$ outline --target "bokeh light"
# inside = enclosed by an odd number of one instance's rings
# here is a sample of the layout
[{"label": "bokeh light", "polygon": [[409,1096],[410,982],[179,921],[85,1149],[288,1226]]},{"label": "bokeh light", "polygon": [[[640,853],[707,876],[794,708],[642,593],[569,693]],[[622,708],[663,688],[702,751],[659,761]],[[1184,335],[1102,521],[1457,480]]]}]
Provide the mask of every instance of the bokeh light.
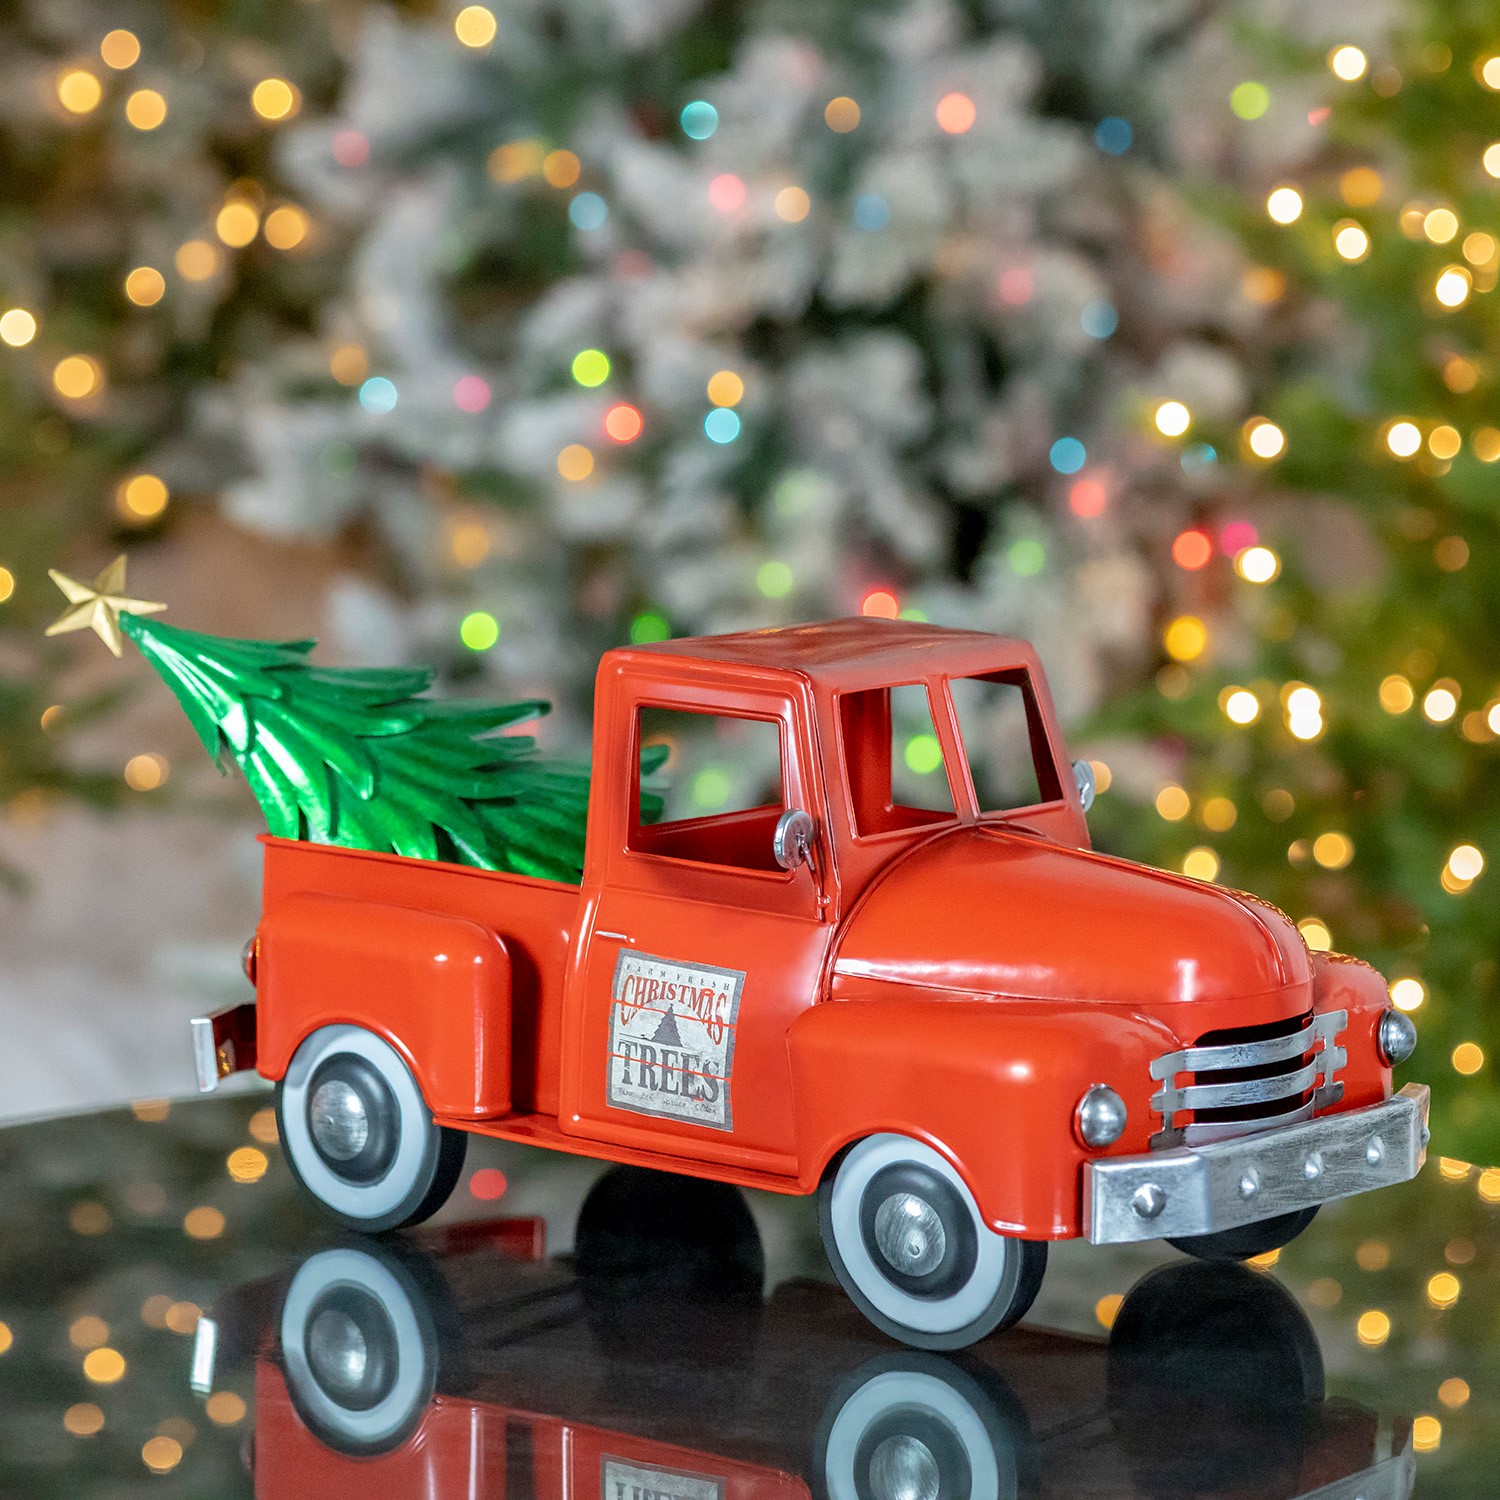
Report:
[{"label": "bokeh light", "polygon": [[623,444],[631,442],[640,436],[644,425],[641,413],[637,408],[627,403],[617,403],[609,408],[604,417],[604,431],[613,441]]},{"label": "bokeh light", "polygon": [[556,462],[557,471],[563,479],[572,482],[578,482],[586,479],[594,472],[595,462],[593,452],[584,445],[575,443],[565,446],[559,453]]},{"label": "bokeh light", "polygon": [[694,100],[685,105],[679,113],[679,126],[688,137],[696,141],[706,140],[715,133],[719,122],[718,112],[712,104],[704,100]]},{"label": "bokeh light", "polygon": [[464,46],[474,49],[486,48],[495,38],[498,28],[495,14],[484,5],[472,4],[460,9],[453,22],[455,36]]},{"label": "bokeh light", "polygon": [[99,78],[89,70],[80,68],[71,68],[60,74],[56,82],[56,95],[64,109],[71,113],[81,115],[92,112],[101,102],[103,91]]},{"label": "bokeh light", "polygon": [[573,378],[579,385],[590,388],[599,386],[609,377],[611,366],[608,356],[601,350],[593,348],[587,348],[576,353],[571,363],[571,373]]},{"label": "bokeh light", "polygon": [[838,133],[850,133],[858,127],[861,117],[860,107],[854,99],[846,96],[838,96],[829,101],[824,110],[824,119],[829,128]]},{"label": "bokeh light", "polygon": [[257,83],[251,92],[251,103],[255,113],[263,119],[272,122],[281,121],[293,117],[300,107],[300,95],[294,86],[285,79],[278,77],[268,77]]},{"label": "bokeh light", "polygon": [[113,29],[105,34],[100,43],[100,59],[110,68],[117,71],[129,69],[141,56],[141,46],[135,34],[125,29]]},{"label": "bokeh light", "polygon": [[1345,44],[1336,48],[1330,53],[1328,60],[1329,68],[1336,77],[1344,81],[1355,81],[1364,76],[1368,66],[1368,60],[1365,53],[1357,46]]},{"label": "bokeh light", "polygon": [[940,129],[947,134],[956,135],[965,133],[975,125],[977,113],[973,100],[963,92],[950,92],[940,99],[935,108],[935,118]]},{"label": "bokeh light", "polygon": [[125,112],[127,120],[133,127],[144,132],[155,130],[166,120],[168,113],[167,101],[161,93],[152,89],[143,89],[132,93],[126,101]]},{"label": "bokeh light", "polygon": [[1290,186],[1281,186],[1271,191],[1266,200],[1266,211],[1270,218],[1279,225],[1291,225],[1301,216],[1303,209],[1303,200],[1300,192]]}]

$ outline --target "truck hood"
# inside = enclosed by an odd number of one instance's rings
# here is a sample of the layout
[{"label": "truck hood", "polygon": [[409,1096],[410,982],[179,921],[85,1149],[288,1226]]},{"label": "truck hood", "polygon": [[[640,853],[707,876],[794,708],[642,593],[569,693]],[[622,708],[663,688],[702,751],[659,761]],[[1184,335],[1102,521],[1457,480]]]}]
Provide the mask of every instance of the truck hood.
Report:
[{"label": "truck hood", "polygon": [[[1191,1006],[1202,1029],[1277,1020],[1310,1008],[1312,992],[1309,952],[1293,923],[1282,912],[1252,896],[998,826],[982,824],[948,832],[914,848],[885,871],[850,914],[834,963],[834,995],[869,993],[893,984],[959,995],[1113,1005],[1170,1020],[1173,1012]],[[1267,997],[1251,1014],[1244,1011],[1244,1000]]]}]

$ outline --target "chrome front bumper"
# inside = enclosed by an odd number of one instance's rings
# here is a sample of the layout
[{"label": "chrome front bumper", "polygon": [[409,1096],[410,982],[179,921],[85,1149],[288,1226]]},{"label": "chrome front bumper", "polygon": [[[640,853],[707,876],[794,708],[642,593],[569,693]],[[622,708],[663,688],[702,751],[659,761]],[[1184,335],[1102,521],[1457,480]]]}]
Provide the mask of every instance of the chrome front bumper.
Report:
[{"label": "chrome front bumper", "polygon": [[1083,1174],[1085,1237],[1095,1243],[1119,1243],[1214,1233],[1413,1178],[1425,1160],[1429,1089],[1413,1083],[1382,1103],[1191,1148],[1166,1149],[1136,1156],[1108,1158],[1088,1163]]}]

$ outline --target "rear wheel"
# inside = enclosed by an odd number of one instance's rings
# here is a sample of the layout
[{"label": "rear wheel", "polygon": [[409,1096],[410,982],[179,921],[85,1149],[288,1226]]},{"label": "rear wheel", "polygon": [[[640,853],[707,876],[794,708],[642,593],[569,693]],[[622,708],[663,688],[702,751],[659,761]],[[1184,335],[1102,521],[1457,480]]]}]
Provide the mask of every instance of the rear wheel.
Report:
[{"label": "rear wheel", "polygon": [[1242,1261],[1283,1248],[1304,1231],[1316,1216],[1317,1206],[1276,1216],[1235,1228],[1198,1236],[1172,1238],[1168,1242],[1179,1250],[1198,1259],[1213,1261]]},{"label": "rear wheel", "polygon": [[299,1183],[345,1225],[365,1231],[379,1231],[420,1222],[435,1213],[452,1193],[463,1167],[468,1135],[437,1126],[408,1067],[388,1043],[359,1027],[338,1024],[315,1031],[299,1046],[277,1091],[278,1125],[285,1155]]},{"label": "rear wheel", "polygon": [[839,1282],[868,1318],[886,1333],[916,1348],[946,1350],[960,1349],[1021,1318],[1039,1290],[1046,1263],[1046,1245],[997,1234],[985,1224],[965,1183],[950,1163],[933,1148],[899,1135],[881,1134],[856,1143],[837,1162],[820,1188],[820,1225],[825,1248]]}]

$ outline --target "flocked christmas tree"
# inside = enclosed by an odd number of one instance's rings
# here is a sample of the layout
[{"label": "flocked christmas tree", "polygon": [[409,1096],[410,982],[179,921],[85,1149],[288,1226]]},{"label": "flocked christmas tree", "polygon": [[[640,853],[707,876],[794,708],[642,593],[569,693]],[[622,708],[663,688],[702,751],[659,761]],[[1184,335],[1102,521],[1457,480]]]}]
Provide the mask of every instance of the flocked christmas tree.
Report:
[{"label": "flocked christmas tree", "polygon": [[148,617],[164,606],[126,596],[123,556],[89,586],[54,572],[71,605],[50,633],[92,628],[118,654],[122,636],[135,644],[176,696],[203,744],[221,765],[232,759],[244,775],[274,835],[561,880],[576,880],[582,867],[588,793],[588,768],[537,756],[532,738],[499,732],[547,711],[539,700],[498,705],[426,698],[434,676],[428,668],[332,669],[309,662],[315,641],[269,642],[227,639],[179,629]]}]

